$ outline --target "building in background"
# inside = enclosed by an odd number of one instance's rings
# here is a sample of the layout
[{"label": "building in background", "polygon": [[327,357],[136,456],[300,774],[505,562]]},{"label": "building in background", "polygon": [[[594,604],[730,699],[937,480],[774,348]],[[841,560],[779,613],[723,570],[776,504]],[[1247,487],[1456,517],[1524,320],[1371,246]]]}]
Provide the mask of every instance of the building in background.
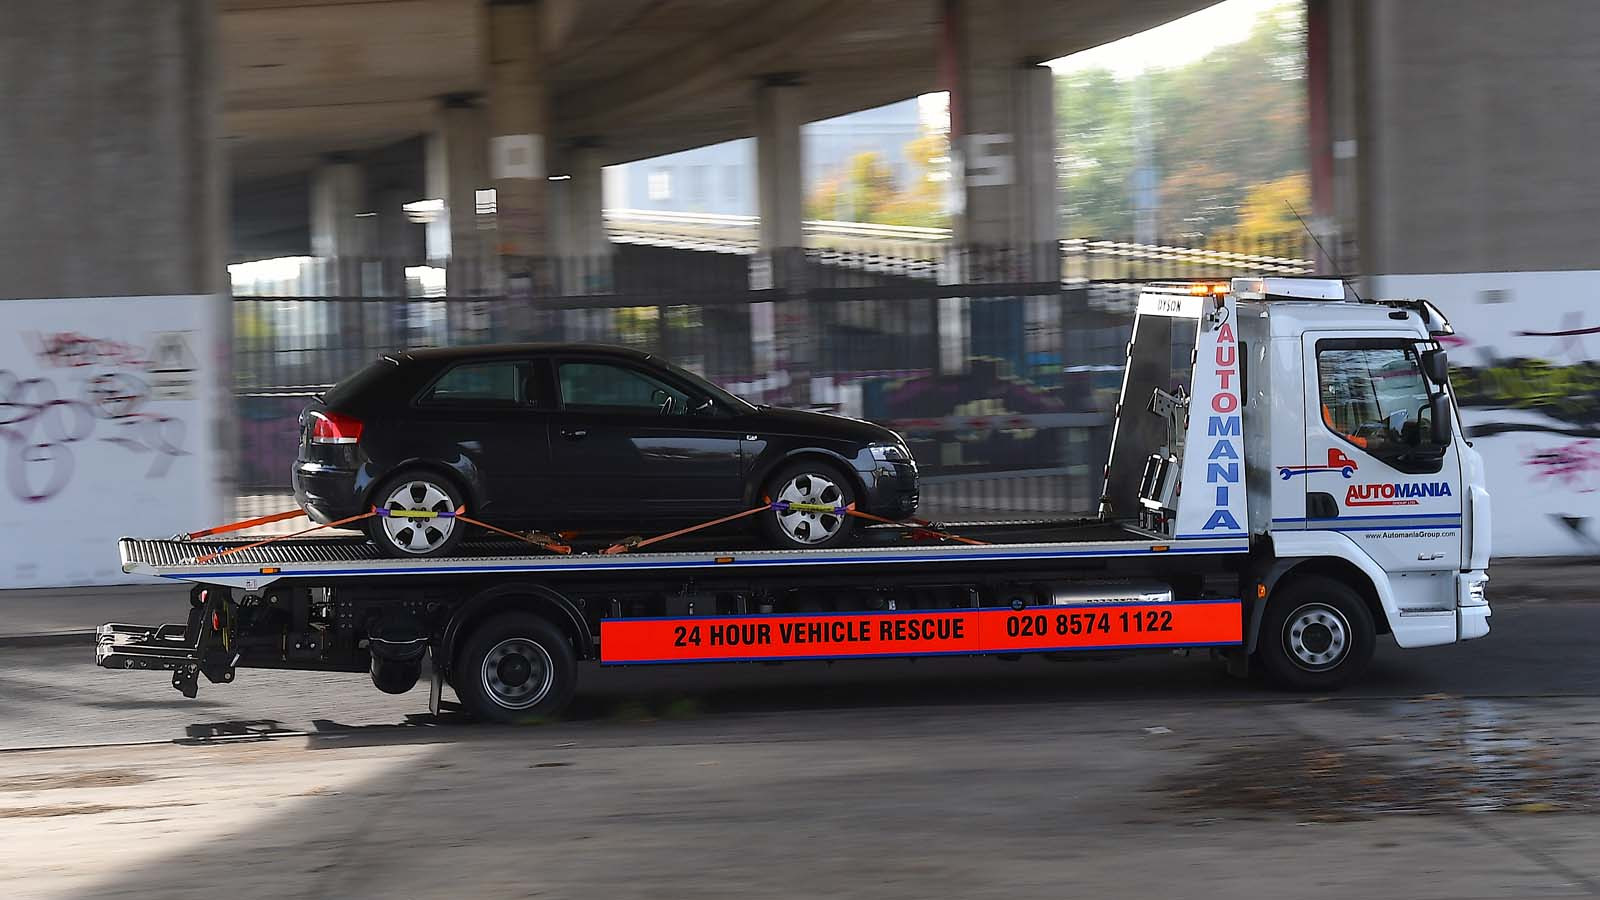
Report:
[{"label": "building in background", "polygon": [[[739,139],[612,167],[606,171],[606,208],[736,215],[757,215],[754,139]],[[907,154],[907,146],[922,133],[917,101],[913,99],[807,124],[802,131],[806,189],[840,172],[855,155],[873,152],[886,162],[897,186],[903,188],[912,176],[914,163]]]}]

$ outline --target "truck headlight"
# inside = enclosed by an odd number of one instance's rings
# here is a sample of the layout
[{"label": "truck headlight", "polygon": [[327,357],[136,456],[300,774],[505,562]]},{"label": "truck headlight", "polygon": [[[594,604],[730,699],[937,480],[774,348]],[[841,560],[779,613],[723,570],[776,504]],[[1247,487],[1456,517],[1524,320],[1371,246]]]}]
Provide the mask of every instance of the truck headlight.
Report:
[{"label": "truck headlight", "polygon": [[883,462],[897,462],[908,463],[912,461],[908,450],[902,445],[883,443],[885,444],[873,444],[868,447],[874,459]]}]

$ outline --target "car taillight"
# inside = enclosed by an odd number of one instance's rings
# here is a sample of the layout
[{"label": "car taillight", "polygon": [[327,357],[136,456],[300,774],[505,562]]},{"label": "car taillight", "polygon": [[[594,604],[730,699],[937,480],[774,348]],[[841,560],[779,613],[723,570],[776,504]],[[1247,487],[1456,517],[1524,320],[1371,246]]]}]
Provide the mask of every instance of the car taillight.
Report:
[{"label": "car taillight", "polygon": [[310,442],[316,444],[354,444],[358,442],[363,428],[362,422],[352,417],[332,412],[313,412],[309,413],[311,424]]}]

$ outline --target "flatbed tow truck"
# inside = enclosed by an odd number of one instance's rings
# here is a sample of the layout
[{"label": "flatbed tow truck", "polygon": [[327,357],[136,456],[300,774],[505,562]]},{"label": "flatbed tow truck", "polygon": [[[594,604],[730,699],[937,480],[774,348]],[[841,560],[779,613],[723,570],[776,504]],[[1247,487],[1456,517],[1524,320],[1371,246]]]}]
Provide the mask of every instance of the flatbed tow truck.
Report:
[{"label": "flatbed tow truck", "polygon": [[1450,333],[1445,318],[1428,302],[1347,300],[1344,283],[1329,279],[1246,278],[1226,283],[1154,283],[1142,289],[1098,516],[1077,520],[865,529],[859,547],[806,551],[744,549],[700,538],[661,553],[630,547],[561,556],[509,541],[469,541],[457,557],[418,560],[385,558],[361,537],[255,542],[124,538],[119,545],[124,571],[191,584],[186,622],[159,626],[105,624],[98,631],[97,664],[108,668],[168,670],[176,688],[192,698],[200,678],[228,684],[241,668],[367,672],[382,691],[405,693],[428,671],[435,713],[447,684],[474,717],[518,722],[557,714],[575,693],[579,660],[622,665],[933,656],[1157,652],[1204,647],[1238,673],[1256,665],[1282,687],[1334,690],[1359,675],[1383,633],[1404,649],[1477,638],[1488,633],[1489,502],[1482,460],[1462,436],[1438,336]]}]

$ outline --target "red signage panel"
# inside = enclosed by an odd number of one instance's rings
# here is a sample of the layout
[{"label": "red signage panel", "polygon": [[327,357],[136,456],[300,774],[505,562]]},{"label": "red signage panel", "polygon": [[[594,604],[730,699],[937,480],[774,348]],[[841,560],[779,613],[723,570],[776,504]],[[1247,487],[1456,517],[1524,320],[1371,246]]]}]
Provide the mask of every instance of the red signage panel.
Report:
[{"label": "red signage panel", "polygon": [[1128,603],[1041,607],[859,613],[716,616],[603,620],[601,626],[601,662],[607,664],[728,661],[1000,653],[1238,644],[1242,639],[1242,613],[1239,599],[1132,604]]}]

